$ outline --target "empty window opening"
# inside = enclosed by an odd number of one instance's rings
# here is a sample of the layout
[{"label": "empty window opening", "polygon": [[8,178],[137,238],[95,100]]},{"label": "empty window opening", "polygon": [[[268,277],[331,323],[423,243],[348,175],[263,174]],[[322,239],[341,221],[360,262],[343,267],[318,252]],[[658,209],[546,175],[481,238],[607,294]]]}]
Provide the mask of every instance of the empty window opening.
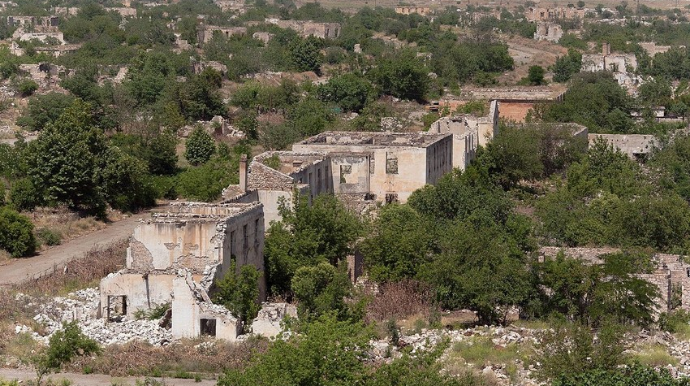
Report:
[{"label": "empty window opening", "polygon": [[387,193],[385,196],[385,200],[386,204],[398,203],[398,194],[396,193]]},{"label": "empty window opening", "polygon": [[353,173],[352,172],[352,166],[350,165],[340,165],[340,183],[347,183],[345,175]]},{"label": "empty window opening", "polygon": [[215,337],[216,335],[216,319],[202,319],[204,318],[200,319],[200,331],[202,336],[210,336]]},{"label": "empty window opening", "polygon": [[109,295],[107,299],[107,321],[119,322],[123,321],[127,313],[127,297],[124,295]]},{"label": "empty window opening", "polygon": [[397,157],[387,157],[386,162],[386,173],[389,174],[398,174],[398,161]]}]

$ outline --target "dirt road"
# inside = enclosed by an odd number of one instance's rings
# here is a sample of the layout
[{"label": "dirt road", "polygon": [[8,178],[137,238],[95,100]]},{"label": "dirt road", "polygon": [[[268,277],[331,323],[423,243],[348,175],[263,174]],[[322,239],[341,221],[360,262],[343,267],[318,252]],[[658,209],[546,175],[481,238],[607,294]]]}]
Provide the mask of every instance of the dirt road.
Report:
[{"label": "dirt road", "polygon": [[40,253],[35,256],[26,258],[12,259],[8,264],[0,266],[0,287],[7,286],[20,283],[31,278],[51,272],[54,268],[61,269],[63,264],[73,259],[81,256],[96,246],[104,247],[116,241],[128,238],[132,233],[139,220],[151,216],[147,211],[110,224],[105,228],[71,240],[61,245],[49,249]]},{"label": "dirt road", "polygon": [[[111,377],[106,375],[94,374],[58,373],[60,374],[53,374],[47,377],[53,380],[55,384],[59,384],[64,379],[70,380],[72,386],[92,386],[135,385],[137,380],[143,383],[144,377]],[[24,381],[36,379],[36,373],[29,370],[10,369],[0,368],[0,380],[20,380]],[[204,380],[197,382],[193,379],[187,379],[165,378],[166,379],[154,378],[158,381],[167,386],[187,386],[196,385],[209,386],[217,384],[215,380]]]}]

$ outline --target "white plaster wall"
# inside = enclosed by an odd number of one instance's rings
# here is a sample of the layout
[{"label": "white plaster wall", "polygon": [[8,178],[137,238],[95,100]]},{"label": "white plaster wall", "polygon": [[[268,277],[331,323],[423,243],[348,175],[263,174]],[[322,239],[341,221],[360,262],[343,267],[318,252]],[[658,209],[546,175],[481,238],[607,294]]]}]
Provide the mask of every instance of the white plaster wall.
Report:
[{"label": "white plaster wall", "polygon": [[148,275],[148,285],[146,280],[142,274],[119,274],[107,277],[101,280],[100,287],[100,291],[101,313],[102,317],[107,317],[108,296],[121,296],[123,295],[127,297],[127,318],[133,318],[136,310],[149,310],[161,304],[170,303],[172,299],[173,283],[174,276],[170,275]]},{"label": "white plaster wall", "polygon": [[[171,267],[178,257],[188,255],[199,257],[209,257],[214,261],[220,262],[220,252],[213,241],[216,234],[216,221],[189,221],[184,225],[177,223],[161,223],[155,222],[138,226],[134,231],[133,238],[142,243],[152,256],[153,269],[163,270]],[[133,259],[137,259],[137,256],[131,255],[127,262],[127,267],[132,268]]]},{"label": "white plaster wall", "polygon": [[186,282],[185,278],[181,277],[175,277],[173,281],[174,297],[172,303],[172,333],[174,338],[193,338],[200,336],[199,312],[199,308],[189,286]]}]

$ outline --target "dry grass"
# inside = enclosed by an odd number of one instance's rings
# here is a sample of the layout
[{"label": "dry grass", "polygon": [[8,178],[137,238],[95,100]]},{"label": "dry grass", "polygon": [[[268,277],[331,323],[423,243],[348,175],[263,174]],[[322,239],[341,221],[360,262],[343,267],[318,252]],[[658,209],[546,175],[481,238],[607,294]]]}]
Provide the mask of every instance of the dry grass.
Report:
[{"label": "dry grass", "polygon": [[400,282],[384,284],[379,288],[379,292],[369,304],[366,311],[366,317],[368,321],[386,321],[392,319],[397,319],[424,318],[428,319],[434,309],[431,299],[431,292],[430,288],[422,283],[412,280],[405,280]]},{"label": "dry grass", "polygon": [[[38,208],[31,212],[23,213],[30,218],[36,229],[44,228],[60,235],[63,243],[71,239],[105,228],[107,224],[98,220],[94,217],[80,217],[78,213],[73,212],[64,207],[57,208]],[[114,213],[109,216],[119,217],[120,213]]]},{"label": "dry grass", "polygon": [[254,354],[264,352],[268,346],[268,341],[264,339],[251,339],[243,342],[229,343],[218,341],[212,341],[205,343],[201,340],[186,340],[164,347],[157,347],[141,342],[133,342],[123,345],[113,345],[106,347],[102,355],[90,358],[80,358],[70,365],[70,369],[77,372],[88,367],[91,371],[112,376],[143,376],[150,375],[173,376],[180,373],[203,374],[220,373],[227,369],[240,368],[246,365]]},{"label": "dry grass", "polygon": [[46,276],[28,281],[15,287],[16,291],[32,295],[47,295],[52,296],[61,295],[79,289],[92,287],[98,284],[101,278],[124,267],[128,242],[124,240],[102,248],[93,248],[82,258],[71,261],[66,264],[66,269],[57,271]]},{"label": "dry grass", "polygon": [[670,355],[666,347],[658,344],[654,344],[652,345],[647,345],[640,347],[640,351],[633,355],[634,359],[640,362],[641,364],[656,367],[664,367],[670,364],[674,366],[678,364],[678,359]]}]

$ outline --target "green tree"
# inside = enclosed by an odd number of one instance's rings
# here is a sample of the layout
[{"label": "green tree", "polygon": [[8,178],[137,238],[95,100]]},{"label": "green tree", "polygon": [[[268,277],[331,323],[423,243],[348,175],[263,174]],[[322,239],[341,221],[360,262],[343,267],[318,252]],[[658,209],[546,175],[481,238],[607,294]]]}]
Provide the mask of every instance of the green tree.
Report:
[{"label": "green tree", "polygon": [[334,195],[320,195],[314,198],[310,206],[308,197],[296,195],[292,203],[282,201],[279,210],[283,220],[271,224],[266,241],[265,250],[267,281],[273,294],[283,294],[290,293],[291,289],[290,283],[294,274],[300,267],[317,265],[321,262],[328,262],[332,265],[337,266],[339,262],[343,260],[350,251],[351,244],[360,233],[361,224],[358,218],[347,210],[344,206]]},{"label": "green tree", "polygon": [[295,68],[299,71],[312,71],[320,75],[320,68],[323,61],[323,58],[320,52],[322,44],[316,37],[311,36],[305,39],[296,39],[289,45],[290,57]]},{"label": "green tree", "polygon": [[38,191],[43,193],[46,202],[54,204],[64,203],[71,208],[88,210],[101,215],[106,208],[99,175],[104,162],[104,155],[107,145],[104,134],[94,125],[89,105],[77,100],[58,119],[47,126],[41,133],[37,139],[29,144],[29,175]]},{"label": "green tree", "polygon": [[528,80],[531,85],[541,85],[546,83],[544,77],[545,71],[543,67],[536,65],[529,67],[528,76]]},{"label": "green tree", "polygon": [[615,369],[596,369],[579,372],[574,372],[566,373],[561,375],[552,382],[553,386],[629,386],[646,385],[669,386],[686,386],[690,385],[690,379],[686,378],[674,378],[667,369],[658,369],[636,363]]},{"label": "green tree", "polygon": [[103,187],[106,199],[113,208],[125,211],[135,211],[139,209],[151,206],[155,203],[155,192],[149,178],[148,168],[145,162],[133,156],[126,154],[117,147],[110,147],[105,155],[106,161],[105,166],[101,172],[101,176],[103,183]]},{"label": "green tree", "polygon": [[36,358],[35,362],[38,378],[37,382],[40,386],[42,377],[52,371],[60,370],[62,366],[71,362],[74,357],[79,356],[84,356],[101,352],[97,342],[89,338],[83,334],[76,321],[63,324],[63,329],[55,332],[50,338],[48,348],[46,352]]},{"label": "green tree", "polygon": [[351,291],[351,283],[346,273],[326,262],[322,262],[315,266],[304,266],[297,269],[291,282],[291,286],[298,304],[298,314],[301,320],[309,320],[333,312],[342,320],[347,319],[352,316],[345,301],[345,297],[349,296]]},{"label": "green tree", "polygon": [[361,76],[356,74],[350,73],[331,78],[328,82],[318,88],[318,94],[320,99],[326,102],[334,103],[345,111],[357,112],[358,113],[363,109],[369,99],[372,95],[373,91],[371,84]]},{"label": "green tree", "polygon": [[578,324],[568,324],[560,323],[553,329],[542,334],[539,348],[541,353],[537,359],[542,365],[536,375],[542,379],[567,379],[573,375],[586,373],[597,370],[602,371],[612,371],[625,362],[623,352],[627,348],[623,340],[624,329],[617,325],[609,323],[605,325],[595,333],[585,326]]},{"label": "green tree", "polygon": [[9,208],[5,207],[0,207],[0,248],[8,252],[13,257],[18,257],[30,255],[34,253],[37,246],[36,240],[33,233],[34,226],[28,218]]},{"label": "green tree", "polygon": [[420,266],[429,261],[429,256],[434,240],[433,224],[408,205],[388,205],[383,207],[373,224],[373,230],[359,247],[364,257],[367,271],[372,279],[378,282],[394,281],[416,277]]},{"label": "green tree", "polygon": [[582,54],[578,51],[569,47],[567,56],[558,57],[552,68],[554,74],[553,81],[563,83],[568,81],[575,74],[579,72],[582,66]]},{"label": "green tree", "polygon": [[191,164],[196,166],[207,162],[215,152],[215,144],[212,137],[201,127],[196,127],[189,136],[185,144],[185,151],[184,156],[189,162]]},{"label": "green tree", "polygon": [[23,113],[21,117],[17,120],[17,124],[31,131],[40,131],[48,124],[56,120],[67,107],[71,106],[74,102],[74,97],[59,93],[49,93],[44,95],[37,95],[29,99],[27,108]]},{"label": "green tree", "polygon": [[363,324],[339,321],[333,315],[326,315],[314,321],[300,325],[300,334],[294,334],[287,340],[277,339],[263,355],[257,356],[250,365],[241,370],[230,370],[219,378],[218,385],[223,386],[276,385],[321,385],[328,386],[361,384],[366,378],[367,371],[364,363],[369,345],[370,331]]},{"label": "green tree", "polygon": [[253,265],[244,265],[237,271],[234,259],[224,277],[220,280],[216,281],[217,290],[214,296],[214,302],[225,305],[243,324],[244,331],[249,333],[253,319],[257,316],[260,309],[259,298],[259,281],[261,274]]},{"label": "green tree", "polygon": [[429,85],[428,71],[412,52],[407,51],[392,56],[384,57],[377,60],[376,67],[369,72],[371,81],[385,94],[391,95],[399,98],[411,100],[422,100],[425,98]]}]

